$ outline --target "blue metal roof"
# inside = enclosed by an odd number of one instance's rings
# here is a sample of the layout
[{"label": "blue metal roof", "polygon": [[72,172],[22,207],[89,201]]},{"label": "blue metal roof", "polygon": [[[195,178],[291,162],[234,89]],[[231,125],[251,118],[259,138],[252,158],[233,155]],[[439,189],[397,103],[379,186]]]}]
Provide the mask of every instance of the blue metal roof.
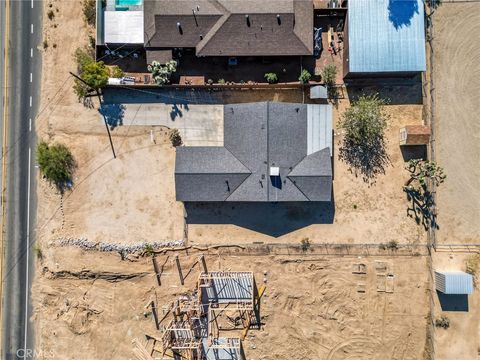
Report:
[{"label": "blue metal roof", "polygon": [[367,72],[417,72],[426,71],[424,16],[424,6],[422,0],[355,0],[348,3],[348,31],[349,53],[349,71],[362,73]]}]

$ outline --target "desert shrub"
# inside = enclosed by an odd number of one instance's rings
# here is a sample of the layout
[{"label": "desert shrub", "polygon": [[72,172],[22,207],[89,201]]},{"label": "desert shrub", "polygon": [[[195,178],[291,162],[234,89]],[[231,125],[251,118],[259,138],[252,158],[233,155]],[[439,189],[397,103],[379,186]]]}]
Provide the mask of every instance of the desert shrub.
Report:
[{"label": "desert shrub", "polygon": [[276,73],[270,72],[265,74],[264,77],[268,83],[273,84],[277,82],[278,82],[278,77]]},{"label": "desert shrub", "polygon": [[39,245],[37,244],[35,244],[33,248],[34,252],[35,253],[37,258],[40,260],[44,259],[43,258],[43,253]]},{"label": "desert shrub", "polygon": [[92,53],[91,52],[81,48],[77,48],[74,53],[74,58],[77,65],[77,71],[79,75],[82,75],[83,71],[83,70],[87,64],[93,63],[95,61]]},{"label": "desert shrub", "polygon": [[152,245],[150,244],[145,244],[144,247],[144,252],[146,255],[150,255],[154,254],[154,249]]},{"label": "desert shrub", "polygon": [[42,44],[43,44],[43,49],[46,50],[47,49],[49,45],[47,40],[45,39]]},{"label": "desert shrub", "polygon": [[55,14],[53,10],[49,10],[47,13],[47,15],[49,19],[49,20],[53,20],[55,16]]},{"label": "desert shrub", "polygon": [[386,244],[386,248],[390,250],[398,250],[399,248],[398,242],[396,240],[392,240],[390,241]]},{"label": "desert shrub", "polygon": [[311,78],[311,74],[305,69],[303,69],[300,74],[298,80],[303,84],[307,84]]},{"label": "desert shrub", "polygon": [[474,281],[474,285],[477,286],[477,280],[478,282],[477,276],[480,259],[480,254],[476,254],[474,255],[469,257],[466,262],[466,272],[472,275]]},{"label": "desert shrub", "polygon": [[182,139],[178,129],[175,128],[170,130],[169,137],[170,140],[172,145],[175,147],[183,145],[182,144]]},{"label": "desert shrub", "polygon": [[85,20],[89,25],[94,26],[95,26],[96,16],[96,1],[94,0],[84,0],[83,5],[83,13]]},{"label": "desert shrub", "polygon": [[71,182],[75,166],[75,162],[73,156],[68,148],[62,144],[56,144],[50,145],[43,141],[38,144],[36,153],[37,157],[37,161],[40,169],[46,178],[48,180],[54,183],[58,188],[63,189],[67,183]]},{"label": "desert shrub", "polygon": [[96,40],[94,36],[89,34],[88,36],[89,38],[89,45],[91,49],[95,49],[96,45]]},{"label": "desert shrub", "polygon": [[445,316],[441,316],[441,317],[435,320],[435,325],[436,327],[440,327],[446,329],[448,329],[450,325],[450,323],[449,318]]},{"label": "desert shrub", "polygon": [[310,243],[309,238],[306,237],[301,240],[301,247],[302,251],[306,251],[310,248],[311,244]]},{"label": "desert shrub", "polygon": [[123,71],[119,66],[116,65],[110,68],[110,73],[111,77],[116,78],[121,78],[125,75]]},{"label": "desert shrub", "polygon": [[226,81],[222,78],[218,80],[218,84],[222,84],[222,85],[226,83]]},{"label": "desert shrub", "polygon": [[384,134],[387,127],[389,118],[384,109],[385,100],[381,99],[376,95],[367,96],[363,95],[353,102],[351,107],[346,110],[341,116],[338,127],[344,131],[344,135],[339,153],[341,159],[345,161],[355,172],[360,172],[364,177],[365,181],[384,171],[384,167],[388,162],[388,156],[385,149],[385,141]]}]

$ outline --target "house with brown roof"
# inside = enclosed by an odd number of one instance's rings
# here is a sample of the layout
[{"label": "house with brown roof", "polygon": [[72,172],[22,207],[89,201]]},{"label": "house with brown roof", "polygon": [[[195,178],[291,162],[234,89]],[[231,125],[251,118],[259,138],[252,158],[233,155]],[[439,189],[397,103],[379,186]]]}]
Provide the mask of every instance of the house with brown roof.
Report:
[{"label": "house with brown roof", "polygon": [[144,44],[147,50],[174,48],[194,48],[197,56],[286,56],[313,55],[313,3],[309,0],[183,0],[179,1],[165,0],[145,0],[144,5]]}]

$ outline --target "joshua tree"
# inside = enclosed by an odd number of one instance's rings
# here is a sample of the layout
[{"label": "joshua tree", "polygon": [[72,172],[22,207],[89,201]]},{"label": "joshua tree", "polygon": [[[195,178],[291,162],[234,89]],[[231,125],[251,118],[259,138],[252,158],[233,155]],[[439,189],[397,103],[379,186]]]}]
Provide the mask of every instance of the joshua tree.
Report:
[{"label": "joshua tree", "polygon": [[175,129],[171,129],[169,136],[171,142],[174,147],[176,147],[182,145],[182,141],[181,136],[178,130],[179,129],[173,128]]},{"label": "joshua tree", "polygon": [[427,184],[428,179],[432,180],[434,184],[438,186],[439,184],[443,183],[447,176],[444,173],[443,168],[439,167],[435,162],[427,160],[413,159],[408,162],[406,169],[410,172],[410,179],[406,182],[405,187],[410,187],[413,181],[418,181],[421,187],[425,188]]}]

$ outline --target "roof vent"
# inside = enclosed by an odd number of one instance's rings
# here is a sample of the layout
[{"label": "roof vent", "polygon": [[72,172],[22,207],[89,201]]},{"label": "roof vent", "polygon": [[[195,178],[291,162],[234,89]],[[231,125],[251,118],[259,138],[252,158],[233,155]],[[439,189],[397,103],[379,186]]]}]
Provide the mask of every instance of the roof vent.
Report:
[{"label": "roof vent", "polygon": [[248,14],[245,15],[247,26],[250,27],[251,26],[250,19]]},{"label": "roof vent", "polygon": [[281,25],[281,18],[279,14],[276,15],[278,25]]},{"label": "roof vent", "polygon": [[281,168],[272,166],[271,168],[270,166],[270,176],[275,176],[275,177],[280,175],[280,169]]},{"label": "roof vent", "polygon": [[178,30],[181,35],[183,35],[183,31],[181,25],[180,21],[179,23],[178,21],[176,24]]}]

